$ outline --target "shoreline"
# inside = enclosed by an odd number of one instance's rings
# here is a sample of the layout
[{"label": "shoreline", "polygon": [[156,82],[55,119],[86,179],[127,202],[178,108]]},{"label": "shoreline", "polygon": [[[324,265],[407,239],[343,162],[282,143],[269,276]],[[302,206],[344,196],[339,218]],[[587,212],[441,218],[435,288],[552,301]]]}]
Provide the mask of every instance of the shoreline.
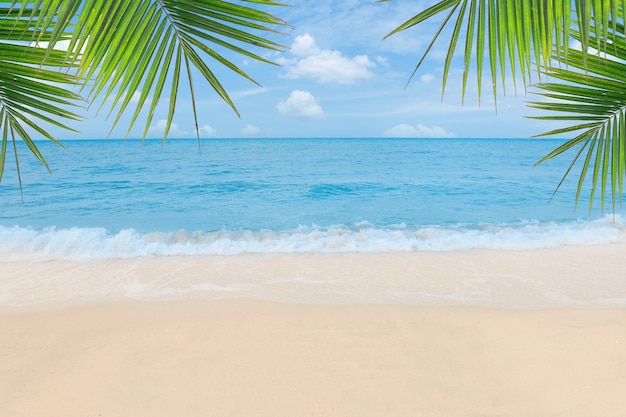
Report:
[{"label": "shoreline", "polygon": [[626,308],[626,282],[623,278],[626,270],[626,244],[566,246],[549,249],[513,251],[509,250],[479,250],[447,252],[321,253],[252,254],[219,256],[168,256],[88,261],[0,262],[0,312],[41,310],[129,300],[170,301],[193,299],[254,299],[301,304],[376,304],[457,305],[520,309],[565,308]]},{"label": "shoreline", "polygon": [[516,310],[480,307],[363,304],[355,305],[292,304],[255,300],[129,301],[67,308],[63,310],[0,315],[0,408],[2,414],[25,417],[84,416],[123,417],[210,416],[326,416],[333,417],[404,416],[433,417],[563,415],[570,417],[621,417],[626,406],[626,309],[576,309]]}]

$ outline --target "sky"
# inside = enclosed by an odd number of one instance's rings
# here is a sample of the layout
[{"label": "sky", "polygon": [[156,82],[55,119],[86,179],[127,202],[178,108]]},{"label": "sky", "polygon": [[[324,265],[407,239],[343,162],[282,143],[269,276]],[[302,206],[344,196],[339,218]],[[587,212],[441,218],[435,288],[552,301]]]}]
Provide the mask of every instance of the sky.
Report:
[{"label": "sky", "polygon": [[[397,26],[435,2],[398,0],[380,3],[373,0],[286,0],[292,7],[268,8],[291,25],[282,29],[284,33],[271,38],[287,47],[283,53],[255,51],[279,65],[269,65],[241,56],[228,56],[261,85],[256,85],[214,62],[207,61],[229,93],[241,115],[237,116],[196,73],[194,77],[201,138],[275,137],[405,137],[424,138],[479,137],[526,138],[554,128],[549,122],[532,120],[524,117],[535,113],[525,105],[525,101],[538,99],[519,88],[516,95],[510,82],[505,95],[498,94],[496,108],[491,90],[484,90],[479,104],[474,75],[470,80],[465,102],[461,101],[462,57],[458,56],[451,70],[445,94],[441,100],[443,59],[447,50],[447,37],[438,42],[413,78],[411,74],[441,20],[428,22],[383,40],[384,36]],[[96,114],[95,107],[85,112],[86,121],[72,125],[79,133],[50,129],[60,139],[120,137],[126,136],[130,114],[110,133],[112,122],[106,119],[106,110]],[[181,88],[177,102],[177,110],[169,138],[196,137],[189,91]],[[149,129],[148,138],[162,138],[169,104],[162,99]],[[128,137],[140,137],[144,126],[141,119]]]}]

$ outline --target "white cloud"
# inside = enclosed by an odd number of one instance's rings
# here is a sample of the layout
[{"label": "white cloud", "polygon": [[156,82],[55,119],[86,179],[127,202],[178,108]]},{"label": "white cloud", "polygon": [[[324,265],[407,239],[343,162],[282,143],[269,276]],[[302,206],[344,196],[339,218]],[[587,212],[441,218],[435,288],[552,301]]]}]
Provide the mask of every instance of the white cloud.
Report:
[{"label": "white cloud", "polygon": [[[149,134],[157,136],[162,136],[165,131],[167,123],[167,119],[161,119],[155,125],[151,126],[149,130]],[[187,137],[190,133],[187,131],[179,128],[179,127],[176,123],[172,122],[170,129],[168,133],[168,137],[172,138],[176,138]]]},{"label": "white cloud", "polygon": [[[132,104],[138,104],[141,97],[142,92],[140,91],[135,91],[130,98],[129,103]],[[127,93],[123,93],[120,98],[120,101],[123,102],[127,97]],[[152,101],[152,97],[148,95],[144,104],[149,103]],[[106,101],[112,103],[114,99],[114,97],[113,96],[109,96]]]},{"label": "white cloud", "polygon": [[[587,51],[588,54],[594,56],[598,56],[604,59],[610,60],[616,62],[626,62],[623,60],[618,58],[614,55],[610,55],[611,49],[607,47],[607,51],[609,51],[609,54],[600,50],[588,46]],[[569,47],[578,51],[582,51],[582,43],[577,40],[571,40],[569,43]],[[612,44],[612,39],[607,39],[607,44]]]},{"label": "white cloud", "polygon": [[269,91],[267,88],[263,87],[254,87],[256,88],[246,90],[238,91],[236,91],[230,94],[230,95],[232,99],[241,99],[247,97],[265,93]]},{"label": "white cloud", "polygon": [[308,34],[295,37],[291,52],[297,58],[289,59],[282,58],[276,61],[285,67],[286,71],[285,77],[293,79],[304,78],[312,78],[323,83],[332,83],[351,84],[360,79],[367,79],[373,75],[368,69],[377,65],[366,55],[358,55],[352,58],[345,57],[337,50],[320,50],[315,44],[314,38]]},{"label": "white cloud", "polygon": [[141,92],[139,91],[135,91],[132,96],[129,103],[136,104],[139,102],[141,96]]},{"label": "white cloud", "polygon": [[290,51],[293,55],[301,57],[305,57],[319,54],[322,51],[316,46],[314,38],[309,34],[304,34],[296,37],[290,49]]},{"label": "white cloud", "polygon": [[[67,51],[69,48],[70,44],[70,40],[63,40],[56,42],[53,49],[56,50]],[[40,48],[48,48],[50,43],[48,42],[31,42],[30,41],[29,46],[36,46]]]},{"label": "white cloud", "polygon": [[[341,48],[355,46],[371,53],[387,53],[391,51],[409,55],[414,58],[416,51],[423,50],[428,44],[440,23],[440,19],[433,19],[421,24],[417,30],[408,30],[382,41],[382,37],[412,16],[416,14],[417,1],[390,1],[382,3],[373,1],[353,0],[314,0],[316,1],[299,2],[303,7],[293,7],[286,10],[283,17],[303,33],[307,32],[313,34],[319,42],[322,38],[326,44],[341,45]],[[435,3],[432,1],[420,0],[419,3]]]},{"label": "white cloud", "polygon": [[199,135],[202,137],[215,137],[217,136],[217,132],[214,128],[207,124],[206,124],[198,128]]},{"label": "white cloud", "polygon": [[324,118],[325,116],[323,109],[317,102],[316,98],[308,91],[294,90],[286,100],[280,101],[277,105],[277,109],[280,115],[286,117],[310,119],[317,119]]},{"label": "white cloud", "polygon": [[426,84],[430,83],[435,80],[436,77],[432,74],[428,73],[424,74],[420,77],[421,82]]},{"label": "white cloud", "polygon": [[[70,45],[70,41],[68,40],[63,40],[59,41],[55,44],[53,49],[61,50],[66,51],[68,50]],[[44,46],[47,47],[47,46],[48,45]]]},{"label": "white cloud", "polygon": [[395,137],[408,138],[412,137],[419,138],[449,138],[456,136],[452,133],[439,126],[427,126],[419,123],[417,126],[413,126],[406,124],[400,124],[384,131],[382,136],[389,137]]},{"label": "white cloud", "polygon": [[245,127],[240,130],[240,134],[243,136],[257,136],[260,134],[261,130],[259,127],[249,124],[248,123]]},{"label": "white cloud", "polygon": [[382,56],[377,56],[376,58],[376,62],[381,65],[385,67],[390,67],[390,65],[388,62],[387,58],[386,58]]}]

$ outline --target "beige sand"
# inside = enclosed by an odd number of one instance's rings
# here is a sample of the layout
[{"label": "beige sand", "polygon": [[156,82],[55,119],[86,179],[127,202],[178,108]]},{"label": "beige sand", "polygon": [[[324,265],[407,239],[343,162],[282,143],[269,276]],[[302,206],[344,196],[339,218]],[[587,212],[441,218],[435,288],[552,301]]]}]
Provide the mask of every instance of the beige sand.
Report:
[{"label": "beige sand", "polygon": [[33,313],[0,315],[0,416],[32,417],[287,416],[442,416],[516,416],[623,417],[626,404],[626,310],[503,310],[482,308],[373,305],[316,305],[286,304],[249,300],[133,302]]},{"label": "beige sand", "polygon": [[513,308],[578,307],[602,308],[626,305],[626,244],[560,247],[552,249],[523,251],[485,250],[450,252],[307,254],[265,254],[253,255],[141,258],[83,262],[58,261],[40,262],[0,262],[0,305],[26,305],[35,306],[52,302],[64,304],[95,300],[117,301],[129,298],[143,300],[171,300],[195,298],[248,298],[301,303],[368,303],[438,305],[466,305]]},{"label": "beige sand", "polygon": [[[312,416],[345,417],[385,416],[440,417],[624,417],[626,413],[626,261],[624,244],[529,251],[479,251],[444,253],[253,255],[229,257],[162,258],[85,262],[0,263],[0,367],[0,415],[9,417]],[[141,301],[170,298],[179,301]]]}]

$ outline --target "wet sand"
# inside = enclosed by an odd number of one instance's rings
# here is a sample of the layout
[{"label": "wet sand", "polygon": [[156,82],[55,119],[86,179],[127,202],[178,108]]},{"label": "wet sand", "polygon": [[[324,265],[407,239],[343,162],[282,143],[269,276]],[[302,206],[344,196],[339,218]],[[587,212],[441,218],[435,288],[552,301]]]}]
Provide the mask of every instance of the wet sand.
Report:
[{"label": "wet sand", "polygon": [[333,253],[248,254],[227,256],[158,257],[100,260],[78,262],[63,260],[40,262],[0,262],[0,313],[4,306],[22,306],[32,308],[46,308],[53,304],[64,306],[106,301],[212,299],[246,298],[295,303],[342,304],[374,303],[379,304],[458,305],[524,309],[556,307],[578,307],[593,308],[626,307],[626,244],[571,246],[539,250],[480,250],[449,252]]}]

